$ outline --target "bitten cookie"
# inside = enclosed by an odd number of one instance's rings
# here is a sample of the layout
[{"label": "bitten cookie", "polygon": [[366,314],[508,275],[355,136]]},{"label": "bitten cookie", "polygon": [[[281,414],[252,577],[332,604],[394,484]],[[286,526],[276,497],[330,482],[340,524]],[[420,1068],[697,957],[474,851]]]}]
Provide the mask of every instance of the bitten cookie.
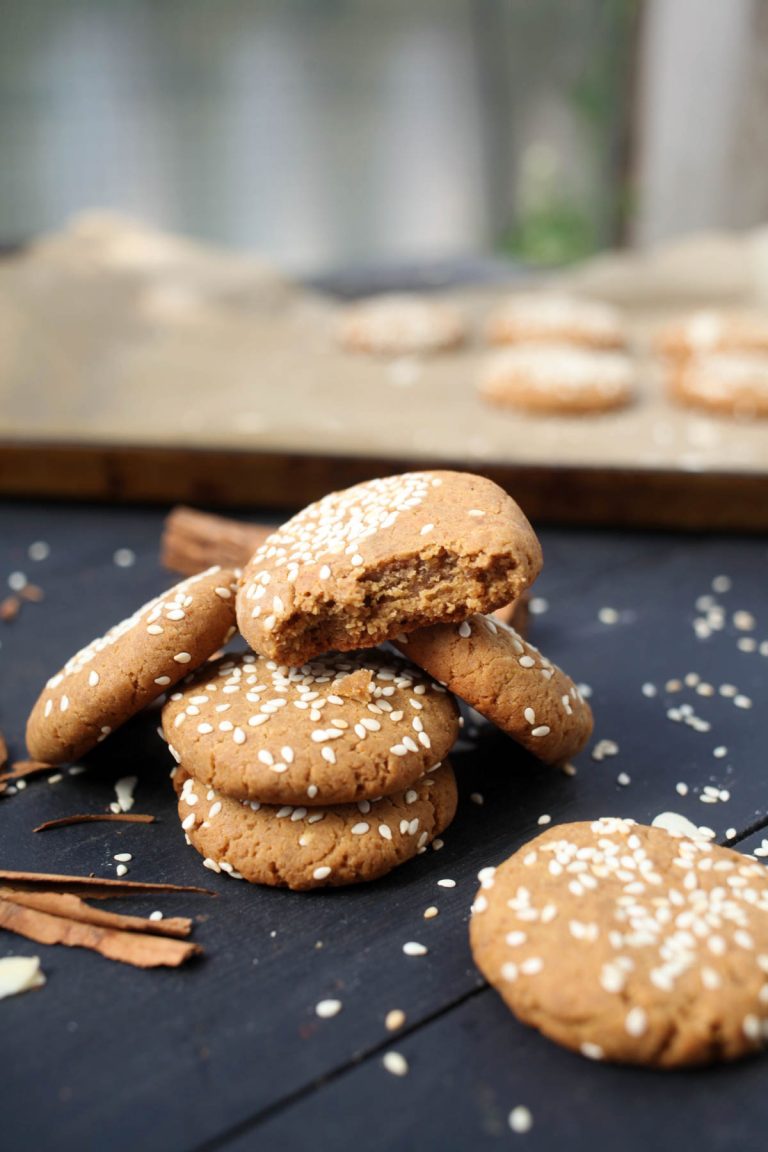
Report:
[{"label": "bitten cookie", "polygon": [[197,779],[236,799],[250,799],[272,804],[342,804],[384,795],[404,789],[449,753],[458,733],[458,713],[453,697],[415,666],[382,650],[321,657],[299,668],[291,668],[251,654],[226,658],[203,668],[165,703],[162,716],[163,730],[176,756]]},{"label": "bitten cookie", "polygon": [[626,820],[607,818],[555,827],[528,843],[495,870],[485,869],[469,927],[475,962],[517,1016],[559,1043],[591,1058],[668,1067],[733,1059],[761,1048],[768,1037],[768,872],[733,851]]},{"label": "bitten cookie", "polygon": [[487,331],[489,341],[496,344],[555,343],[580,346],[589,349],[620,349],[626,346],[626,334],[620,313],[609,305],[584,299],[547,293],[521,293],[506,300],[489,317]]},{"label": "bitten cookie", "polygon": [[385,356],[427,353],[453,348],[462,343],[466,334],[466,326],[459,310],[452,305],[426,297],[403,295],[382,295],[349,306],[344,310],[337,327],[338,338],[346,349]]},{"label": "bitten cookie", "polygon": [[405,654],[542,761],[557,764],[568,760],[583,748],[592,732],[593,722],[591,710],[572,680],[509,626],[490,616],[475,615],[458,625],[438,625],[396,639],[395,644]]},{"label": "bitten cookie", "polygon": [[78,758],[211,656],[234,632],[237,573],[215,567],[178,584],[143,607],[72,657],[58,674],[49,680],[29,716],[26,737],[31,757],[55,764]]},{"label": "bitten cookie", "polygon": [[330,650],[346,651],[382,642],[397,634],[433,623],[461,619],[475,611],[490,611],[516,598],[537,577],[542,561],[539,542],[519,506],[493,482],[472,474],[438,471],[398,475],[365,483],[328,496],[304,510],[273,533],[256,552],[246,568],[237,601],[238,624],[243,635],[257,652],[294,666]]},{"label": "bitten cookie", "polygon": [[495,405],[546,414],[598,413],[626,406],[633,400],[634,372],[632,361],[625,353],[587,350],[560,344],[526,344],[492,353],[481,369],[478,379],[478,389],[482,398]]},{"label": "bitten cookie", "polygon": [[670,366],[668,380],[670,396],[681,404],[719,414],[746,417],[768,417],[768,354],[727,354],[723,353],[698,357]]},{"label": "bitten cookie", "polygon": [[207,867],[253,883],[287,887],[296,890],[345,885],[376,879],[418,854],[452,822],[457,803],[456,782],[450,765],[446,762],[415,782],[409,790],[371,801],[363,800],[356,804],[315,808],[284,806],[276,807],[232,800],[197,782],[182,769],[174,775],[179,794],[179,815],[189,841],[202,856]]},{"label": "bitten cookie", "polygon": [[656,351],[665,357],[677,361],[698,356],[723,353],[739,355],[743,353],[768,355],[768,316],[748,313],[707,311],[699,311],[668,324],[661,329],[656,338]]}]

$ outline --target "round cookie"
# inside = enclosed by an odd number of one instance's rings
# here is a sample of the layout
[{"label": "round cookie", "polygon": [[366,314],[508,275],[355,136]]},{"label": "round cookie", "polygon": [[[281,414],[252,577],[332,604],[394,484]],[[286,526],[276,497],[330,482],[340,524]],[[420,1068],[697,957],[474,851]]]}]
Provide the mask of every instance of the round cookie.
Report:
[{"label": "round cookie", "polygon": [[488,341],[495,344],[552,343],[573,345],[591,349],[620,349],[626,346],[626,332],[619,312],[609,305],[584,299],[547,293],[521,293],[506,300],[488,317],[487,332]]},{"label": "round cookie", "polygon": [[565,414],[598,413],[626,406],[632,401],[635,374],[631,359],[625,353],[597,351],[560,344],[526,344],[492,353],[481,369],[478,379],[478,390],[482,398],[495,405],[544,414]]},{"label": "round cookie", "polygon": [[345,804],[405,789],[448,754],[458,734],[458,713],[453,697],[412,664],[384,651],[365,651],[352,654],[325,656],[295,669],[252,654],[225,658],[203,668],[164,704],[162,716],[163,730],[176,757],[195,778],[233,798],[275,804]]},{"label": "round cookie", "polygon": [[255,883],[298,890],[345,885],[376,879],[419,853],[452,822],[457,803],[456,781],[449,763],[442,763],[407,790],[383,798],[346,805],[315,808],[263,805],[230,799],[200,784],[183,771],[176,774],[176,787],[180,786],[179,813],[184,831],[209,868]]},{"label": "round cookie", "polygon": [[707,311],[701,310],[663,326],[655,340],[657,353],[675,362],[693,357],[721,353],[768,355],[768,316],[748,313]]},{"label": "round cookie", "polygon": [[470,939],[475,962],[517,1016],[552,1039],[591,1058],[668,1067],[734,1059],[762,1047],[768,1038],[768,875],[765,868],[728,849],[618,818],[555,826],[526,845],[496,869],[484,870],[470,925]]},{"label": "round cookie", "polygon": [[426,297],[403,295],[381,295],[349,306],[345,309],[338,323],[338,338],[344,347],[353,351],[360,351],[382,356],[394,356],[425,353],[454,348],[464,341],[466,333],[466,326],[458,309],[450,304]]},{"label": "round cookie", "polygon": [[542,561],[540,544],[518,505],[492,481],[467,473],[436,471],[399,475],[367,482],[330,495],[308,507],[269,536],[247,565],[236,604],[240,630],[253,649],[294,667],[328,650],[346,651],[366,647],[429,624],[465,618],[472,611],[490,611],[512,601],[537,577]]},{"label": "round cookie", "polygon": [[693,358],[670,367],[668,381],[670,394],[678,403],[718,414],[745,417],[768,417],[768,351],[766,354],[730,353],[715,354]]},{"label": "round cookie", "polygon": [[497,618],[476,614],[458,625],[439,625],[397,638],[395,645],[406,655],[545,763],[561,764],[579,752],[590,738],[593,725],[591,710],[572,680],[508,625]]},{"label": "round cookie", "polygon": [[27,724],[27,746],[32,757],[51,763],[68,762],[81,756],[210,657],[235,632],[235,595],[239,573],[215,567],[181,582],[153,600],[74,655],[46,685],[33,708]]}]

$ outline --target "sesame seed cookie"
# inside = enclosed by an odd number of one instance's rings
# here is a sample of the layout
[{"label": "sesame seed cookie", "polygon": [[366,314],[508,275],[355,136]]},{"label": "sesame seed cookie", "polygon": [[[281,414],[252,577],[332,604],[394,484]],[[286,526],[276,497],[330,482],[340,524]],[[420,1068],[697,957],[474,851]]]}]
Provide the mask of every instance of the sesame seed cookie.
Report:
[{"label": "sesame seed cookie", "polygon": [[546,414],[566,414],[597,413],[626,406],[633,400],[634,370],[631,359],[623,352],[608,352],[572,347],[562,344],[525,344],[491,354],[481,369],[478,379],[478,391],[482,398],[495,405]]},{"label": "sesame seed cookie", "polygon": [[746,417],[768,417],[768,354],[730,354],[725,353],[696,357],[669,367],[668,386],[671,397],[681,404],[719,414]]},{"label": "sesame seed cookie", "polygon": [[480,969],[518,1017],[552,1039],[591,1058],[668,1067],[733,1059],[761,1048],[768,1038],[768,872],[736,852],[620,818],[555,826],[526,845],[496,869],[484,869],[470,924],[471,950]]},{"label": "sesame seed cookie", "polygon": [[418,668],[385,651],[364,651],[352,654],[325,656],[295,669],[249,653],[238,657],[226,657],[205,667],[167,701],[162,714],[163,730],[175,755],[197,779],[233,798],[275,804],[344,804],[403,790],[449,753],[458,733],[458,713],[453,697]]},{"label": "sesame seed cookie", "polygon": [[549,293],[520,293],[503,302],[489,317],[487,331],[489,342],[497,344],[542,343],[552,342],[580,346],[590,349],[622,349],[627,343],[626,333],[620,313],[614,308],[603,303]]},{"label": "sesame seed cookie", "polygon": [[437,625],[397,639],[394,644],[405,654],[542,761],[557,764],[567,761],[584,747],[592,731],[593,723],[591,710],[572,680],[508,625],[497,618],[475,615],[458,625]]},{"label": "sesame seed cookie", "polygon": [[337,327],[338,339],[346,349],[382,356],[392,356],[427,353],[454,348],[465,340],[466,326],[459,310],[451,304],[426,297],[403,295],[381,295],[350,305],[344,309]]},{"label": "sesame seed cookie", "polygon": [[330,650],[345,651],[377,644],[399,633],[439,622],[462,619],[474,611],[491,611],[516,598],[537,576],[543,562],[539,542],[519,506],[491,480],[465,473],[435,471],[399,475],[367,482],[330,495],[308,507],[269,536],[246,567],[237,601],[238,626],[255,651],[294,666]]},{"label": "sesame seed cookie", "polygon": [[407,789],[387,797],[328,807],[271,806],[230,799],[201,784],[180,769],[173,776],[179,795],[179,814],[185,834],[210,869],[255,883],[301,890],[321,887],[340,886],[376,879],[423,851],[425,847],[451,823],[457,807],[457,789],[452,769],[447,762],[437,766]]},{"label": "sesame seed cookie", "polygon": [[72,657],[46,685],[31,712],[27,726],[27,744],[31,757],[51,763],[63,763],[80,757],[203,662],[235,633],[235,595],[239,573],[215,567],[181,582],[148,603]]},{"label": "sesame seed cookie", "polygon": [[664,326],[657,335],[655,343],[657,352],[667,358],[679,361],[690,357],[720,353],[742,354],[748,353],[768,355],[768,316],[748,313],[703,310],[695,312]]}]

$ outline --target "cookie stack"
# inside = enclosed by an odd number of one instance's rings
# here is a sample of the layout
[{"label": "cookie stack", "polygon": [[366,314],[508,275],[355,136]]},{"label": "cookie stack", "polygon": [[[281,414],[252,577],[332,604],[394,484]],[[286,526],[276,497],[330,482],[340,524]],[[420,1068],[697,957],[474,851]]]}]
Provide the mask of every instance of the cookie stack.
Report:
[{"label": "cookie stack", "polygon": [[489,318],[487,332],[489,343],[504,346],[488,358],[477,383],[481,396],[491,403],[535,412],[571,414],[605,411],[626,406],[633,397],[634,369],[626,350],[627,337],[619,312],[606,304],[546,293],[520,293],[501,305]]},{"label": "cookie stack", "polygon": [[[241,574],[215,569],[182,583],[75,656],[46,686],[29,720],[28,741],[31,754],[56,764],[81,755],[156,697],[166,693],[162,730],[178,765],[173,774],[183,831],[210,869],[253,882],[302,889],[374,879],[423,851],[452,821],[457,805],[456,783],[447,757],[460,729],[455,693],[547,763],[562,763],[584,746],[592,729],[591,712],[571,680],[499,618],[485,614],[515,603],[537,576],[543,562],[538,540],[518,505],[487,478],[445,471],[404,474],[361,484],[312,504],[265,539]],[[213,655],[237,629],[253,649],[233,655]]]},{"label": "cookie stack", "polygon": [[574,684],[504,623],[483,613],[514,601],[538,574],[542,557],[536,536],[515,502],[486,478],[448,472],[405,474],[360,485],[314,503],[269,536],[245,568],[237,596],[237,625],[254,651],[204,666],[170,697],[163,710],[163,729],[180,766],[175,777],[183,829],[208,866],[257,883],[286,885],[297,890],[373,879],[422,851],[453,819],[457,786],[446,758],[458,733],[459,719],[452,689],[545,760],[556,763],[574,753],[588,737],[592,719]]},{"label": "cookie stack", "polygon": [[764,314],[699,311],[666,326],[657,337],[656,349],[665,362],[667,388],[671,397],[680,404],[717,414],[756,417],[768,416],[768,320]]}]

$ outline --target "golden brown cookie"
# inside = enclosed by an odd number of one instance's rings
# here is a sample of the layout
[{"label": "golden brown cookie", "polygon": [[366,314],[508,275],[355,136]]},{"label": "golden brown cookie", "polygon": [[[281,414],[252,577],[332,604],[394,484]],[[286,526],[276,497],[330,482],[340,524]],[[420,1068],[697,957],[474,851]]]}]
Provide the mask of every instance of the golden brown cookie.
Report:
[{"label": "golden brown cookie", "polygon": [[747,417],[768,417],[768,351],[766,354],[728,353],[700,356],[671,365],[668,374],[668,386],[671,397],[686,406],[724,415]]},{"label": "golden brown cookie", "polygon": [[462,343],[466,334],[466,326],[459,310],[453,305],[427,297],[404,295],[381,295],[348,306],[344,310],[338,324],[337,334],[342,345],[348,349],[383,356],[393,356],[426,353],[453,348]]},{"label": "golden brown cookie", "polygon": [[522,293],[510,297],[489,316],[487,331],[489,341],[496,344],[549,343],[573,345],[590,349],[621,349],[627,345],[626,333],[620,313],[614,308],[606,304],[575,297],[542,293]]},{"label": "golden brown cookie", "polygon": [[457,803],[456,783],[450,764],[442,763],[403,792],[357,804],[315,808],[286,806],[278,807],[229,799],[188,776],[183,769],[175,774],[182,828],[208,868],[254,883],[287,887],[296,890],[345,885],[376,879],[418,854],[452,822]]},{"label": "golden brown cookie", "polygon": [[762,1047],[768,1038],[768,872],[739,853],[626,820],[608,818],[553,827],[523,847],[496,869],[484,869],[469,928],[475,962],[517,1016],[552,1039],[591,1058],[667,1067],[734,1059]]},{"label": "golden brown cookie", "polygon": [[54,764],[78,758],[210,657],[235,631],[234,609],[237,573],[215,567],[174,586],[73,656],[58,674],[47,682],[29,717],[26,736],[31,757]]},{"label": "golden brown cookie", "polygon": [[440,471],[405,474],[367,482],[331,495],[308,507],[269,536],[247,565],[237,600],[238,624],[243,635],[257,652],[294,666],[330,650],[346,651],[382,642],[399,633],[434,623],[464,618],[473,611],[490,611],[514,599],[537,577],[542,561],[539,542],[519,506],[492,481],[467,473]]},{"label": "golden brown cookie", "polygon": [[162,716],[163,730],[175,754],[193,776],[229,796],[272,804],[343,804],[401,791],[449,753],[458,733],[458,713],[451,695],[415,666],[385,651],[366,651],[321,657],[297,669],[249,653],[205,666],[165,703]]},{"label": "golden brown cookie", "polygon": [[405,654],[542,761],[555,764],[565,762],[583,748],[592,732],[593,722],[590,708],[571,679],[509,626],[491,616],[475,615],[458,625],[439,625],[397,638],[394,643]]},{"label": "golden brown cookie", "polygon": [[481,369],[478,379],[478,389],[482,398],[495,405],[544,414],[564,414],[597,413],[623,407],[632,401],[635,375],[631,359],[622,352],[595,351],[559,344],[525,344],[501,350],[490,355]]},{"label": "golden brown cookie", "polygon": [[677,361],[699,356],[723,353],[768,355],[768,316],[746,312],[702,311],[695,312],[664,326],[656,337],[656,350],[661,356]]}]

